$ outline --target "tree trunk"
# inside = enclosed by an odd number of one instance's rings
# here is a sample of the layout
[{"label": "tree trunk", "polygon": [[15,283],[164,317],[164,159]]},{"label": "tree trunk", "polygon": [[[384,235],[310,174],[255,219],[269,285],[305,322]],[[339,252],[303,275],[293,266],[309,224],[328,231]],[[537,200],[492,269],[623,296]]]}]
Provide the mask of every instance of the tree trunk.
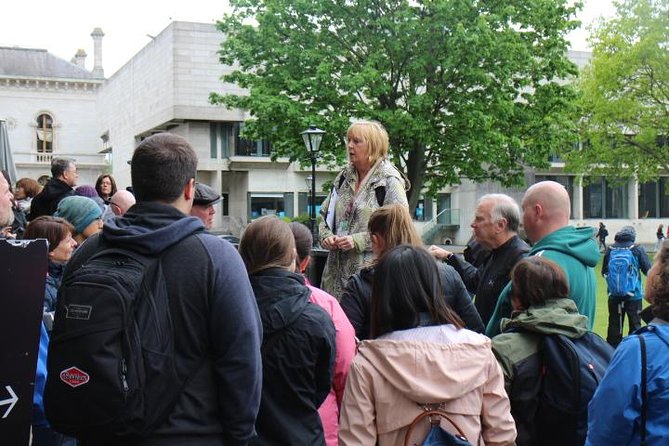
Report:
[{"label": "tree trunk", "polygon": [[413,149],[410,151],[407,162],[407,176],[411,184],[411,188],[408,192],[409,209],[412,216],[417,205],[424,181],[425,163],[425,149],[421,143],[416,143]]}]

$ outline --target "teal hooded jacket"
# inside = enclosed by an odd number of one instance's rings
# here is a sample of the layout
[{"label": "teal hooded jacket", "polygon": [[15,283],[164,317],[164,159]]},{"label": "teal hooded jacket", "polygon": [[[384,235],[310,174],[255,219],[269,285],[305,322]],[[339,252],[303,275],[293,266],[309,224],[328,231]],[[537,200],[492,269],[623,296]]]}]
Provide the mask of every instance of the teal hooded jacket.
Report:
[{"label": "teal hooded jacket", "polygon": [[[591,330],[594,322],[596,299],[596,280],[594,269],[600,257],[600,253],[594,237],[594,227],[580,227],[566,226],[546,236],[534,245],[528,255],[533,256],[543,256],[557,263],[566,274],[570,290],[569,296],[575,303],[580,314],[587,316],[587,329]],[[486,335],[492,337],[500,333],[500,323],[502,319],[510,317],[512,308],[510,298],[511,282],[502,290],[494,312],[486,328]]]}]

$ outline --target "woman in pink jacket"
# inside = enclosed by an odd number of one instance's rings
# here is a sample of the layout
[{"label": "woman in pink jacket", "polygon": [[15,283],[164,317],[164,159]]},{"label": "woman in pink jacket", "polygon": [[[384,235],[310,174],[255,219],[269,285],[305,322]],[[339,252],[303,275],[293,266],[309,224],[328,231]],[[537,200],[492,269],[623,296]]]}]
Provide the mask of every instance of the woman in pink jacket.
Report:
[{"label": "woman in pink jacket", "polygon": [[[356,346],[355,331],[342,309],[338,301],[332,296],[326,292],[310,285],[306,277],[307,285],[312,291],[310,298],[311,302],[323,308],[330,316],[336,329],[336,354],[334,376],[330,392],[318,410],[323,426],[327,446],[338,446],[338,436],[339,413],[350,365],[355,355]],[[298,272],[304,273],[309,265],[312,245],[312,235],[309,229],[301,223],[294,222],[289,225],[295,238],[298,266]]]},{"label": "woman in pink jacket", "polygon": [[[378,263],[373,282],[371,324],[372,339],[361,343],[350,370],[343,401],[339,437],[341,445],[369,446],[403,445],[410,424],[422,412],[425,405],[437,405],[454,421],[471,445],[514,445],[516,430],[504,384],[502,372],[491,350],[491,341],[484,336],[462,328],[462,322],[444,301],[436,264],[424,248],[400,245],[387,252]],[[430,425],[426,419],[415,430],[422,430],[421,440],[426,435]],[[442,429],[455,432],[448,422],[442,421]]]}]

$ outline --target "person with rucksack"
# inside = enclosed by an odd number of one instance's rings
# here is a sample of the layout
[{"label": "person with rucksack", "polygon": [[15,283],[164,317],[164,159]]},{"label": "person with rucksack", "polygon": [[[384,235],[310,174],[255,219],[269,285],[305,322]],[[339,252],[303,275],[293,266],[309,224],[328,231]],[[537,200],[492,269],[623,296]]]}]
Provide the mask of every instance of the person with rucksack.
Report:
[{"label": "person with rucksack", "polygon": [[[371,339],[362,341],[350,369],[343,400],[339,436],[340,446],[379,446],[429,444],[514,445],[516,432],[501,370],[491,350],[489,338],[463,328],[463,323],[445,301],[437,264],[424,248],[405,244],[394,247],[383,255],[376,267],[373,281],[371,305]],[[430,410],[436,427],[423,417],[426,410]],[[434,438],[455,440],[459,443],[433,443]]]},{"label": "person with rucksack", "polygon": [[636,232],[632,226],[625,226],[614,236],[615,243],[609,246],[605,253],[602,266],[602,274],[606,279],[608,294],[608,305],[609,315],[607,335],[607,340],[614,348],[620,343],[623,337],[623,324],[626,315],[628,319],[629,329],[628,333],[632,333],[641,327],[641,316],[643,293],[643,288],[641,280],[641,273],[646,275],[651,266],[649,259],[642,245],[635,244]]},{"label": "person with rucksack", "polygon": [[587,329],[586,316],[579,314],[576,305],[569,297],[569,285],[564,272],[555,262],[540,256],[533,256],[520,261],[511,272],[512,290],[511,300],[514,310],[512,318],[502,320],[502,333],[492,338],[492,348],[503,370],[506,390],[511,402],[511,412],[516,423],[518,433],[517,446],[583,446],[587,429],[587,406],[610,360],[613,350],[602,338]]},{"label": "person with rucksack", "polygon": [[207,232],[198,218],[188,216],[194,199],[197,156],[189,142],[176,134],[160,133],[144,139],[135,150],[131,162],[131,178],[137,202],[125,215],[112,220],[76,250],[65,269],[57,302],[54,326],[48,353],[48,374],[44,400],[47,419],[55,430],[79,438],[83,446],[126,445],[130,446],[177,445],[219,446],[247,444],[255,434],[254,427],[260,403],[262,380],[260,348],[262,336],[262,327],[254,295],[242,261],[236,249],[229,243]]},{"label": "person with rucksack", "polygon": [[633,445],[666,445],[669,438],[669,394],[666,387],[669,380],[669,241],[664,241],[648,274],[646,285],[646,299],[650,301],[654,318],[649,324],[623,340],[617,348],[602,380],[589,405],[589,422],[586,446]]}]

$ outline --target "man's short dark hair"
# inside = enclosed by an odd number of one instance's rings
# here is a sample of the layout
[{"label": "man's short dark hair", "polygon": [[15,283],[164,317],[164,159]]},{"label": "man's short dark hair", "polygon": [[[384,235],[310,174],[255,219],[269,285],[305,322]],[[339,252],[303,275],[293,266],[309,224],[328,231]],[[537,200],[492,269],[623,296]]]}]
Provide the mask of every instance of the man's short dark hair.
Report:
[{"label": "man's short dark hair", "polygon": [[70,166],[74,164],[74,160],[63,158],[53,158],[51,164],[51,172],[53,178],[59,178],[68,170]]},{"label": "man's short dark hair", "polygon": [[131,174],[133,191],[138,202],[145,201],[158,201],[170,203],[176,200],[183,192],[185,186],[190,180],[195,178],[198,160],[195,151],[184,137],[168,133],[159,133],[144,139],[135,150],[131,162]]}]

